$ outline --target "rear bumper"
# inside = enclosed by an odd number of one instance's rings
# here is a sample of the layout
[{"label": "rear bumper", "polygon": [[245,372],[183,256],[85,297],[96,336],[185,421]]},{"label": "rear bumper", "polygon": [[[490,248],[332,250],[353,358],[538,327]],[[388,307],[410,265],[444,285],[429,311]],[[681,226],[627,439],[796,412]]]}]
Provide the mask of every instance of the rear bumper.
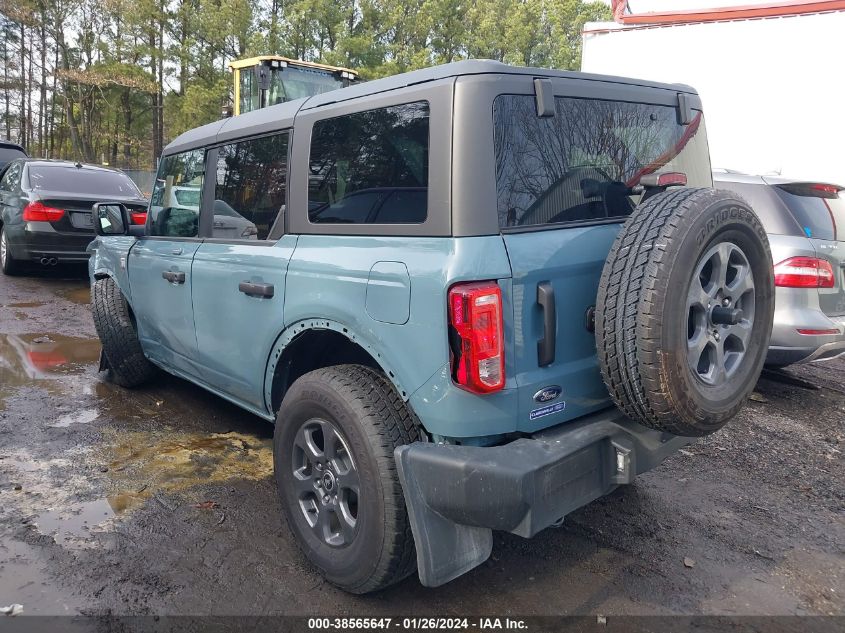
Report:
[{"label": "rear bumper", "polygon": [[826,343],[820,342],[818,346],[806,347],[770,347],[767,354],[766,363],[772,365],[786,365],[798,363],[805,363],[831,360],[845,353],[845,339],[832,341]]},{"label": "rear bumper", "polygon": [[58,232],[47,222],[28,222],[14,227],[9,226],[8,233],[10,252],[15,259],[22,260],[39,261],[43,258],[54,258],[61,262],[86,262],[89,258],[86,248],[94,238],[96,234],[84,232],[78,233]]},{"label": "rear bumper", "polygon": [[528,538],[545,528],[558,523],[565,515],[624,484],[631,482],[635,476],[654,467],[675,451],[694,440],[647,429],[627,419],[617,410],[609,409],[572,423],[566,423],[499,447],[480,447],[419,443],[397,447],[395,455],[416,544],[420,579],[425,586],[439,586],[463,574],[486,560],[492,551],[492,529],[503,530]]},{"label": "rear bumper", "polygon": [[[780,310],[776,312],[766,363],[779,365],[826,360],[830,360],[845,352],[845,316],[827,316],[820,309]],[[838,329],[838,333],[826,334],[801,334],[798,330],[827,330]]]}]

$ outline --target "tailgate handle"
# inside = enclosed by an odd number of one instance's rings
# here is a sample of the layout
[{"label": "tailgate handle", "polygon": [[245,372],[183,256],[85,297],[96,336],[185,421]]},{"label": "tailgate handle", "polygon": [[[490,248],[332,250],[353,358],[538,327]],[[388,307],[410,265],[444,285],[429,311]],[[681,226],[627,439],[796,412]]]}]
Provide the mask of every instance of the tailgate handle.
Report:
[{"label": "tailgate handle", "polygon": [[556,328],[557,324],[554,291],[552,284],[548,281],[544,281],[537,284],[537,302],[543,312],[543,337],[539,340],[537,345],[538,355],[538,365],[542,367],[549,365],[554,362],[555,358],[556,338]]},{"label": "tailgate handle", "polygon": [[185,272],[167,271],[162,271],[162,278],[166,280],[171,283],[178,284],[183,284],[186,279]]},{"label": "tailgate handle", "polygon": [[257,297],[272,298],[274,295],[274,288],[273,284],[244,281],[239,283],[239,291],[251,297]]}]

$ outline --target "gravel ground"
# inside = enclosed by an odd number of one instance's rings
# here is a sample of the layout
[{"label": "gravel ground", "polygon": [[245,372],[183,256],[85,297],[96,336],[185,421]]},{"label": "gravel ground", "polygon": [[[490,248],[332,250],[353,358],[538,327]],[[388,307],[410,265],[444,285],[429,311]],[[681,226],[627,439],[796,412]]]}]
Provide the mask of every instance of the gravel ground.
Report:
[{"label": "gravel ground", "polygon": [[128,391],[108,384],[97,370],[99,347],[91,320],[84,272],[0,279],[0,604],[22,603],[26,614],[305,615],[491,614],[726,615],[845,614],[845,360],[787,370],[787,375],[811,383],[802,387],[777,376],[762,377],[750,404],[726,429],[692,445],[637,481],[568,516],[562,528],[547,530],[531,540],[496,533],[492,558],[478,569],[441,588],[425,589],[415,577],[375,596],[349,596],[324,583],[300,553],[283,523],[272,477],[271,426],[184,381],[166,376],[142,390]]}]

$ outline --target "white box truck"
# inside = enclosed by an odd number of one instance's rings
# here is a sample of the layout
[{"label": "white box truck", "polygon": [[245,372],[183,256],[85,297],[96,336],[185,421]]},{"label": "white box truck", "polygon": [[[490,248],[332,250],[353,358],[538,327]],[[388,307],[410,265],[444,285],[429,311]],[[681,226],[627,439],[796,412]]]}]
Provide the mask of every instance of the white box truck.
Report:
[{"label": "white box truck", "polygon": [[838,0],[818,2],[783,1],[742,7],[713,9],[711,1],[703,10],[623,15],[619,10],[616,22],[589,23],[584,26],[582,71],[688,84],[697,89],[704,105],[713,166],[758,174],[781,174],[790,177],[845,184],[845,2]]}]

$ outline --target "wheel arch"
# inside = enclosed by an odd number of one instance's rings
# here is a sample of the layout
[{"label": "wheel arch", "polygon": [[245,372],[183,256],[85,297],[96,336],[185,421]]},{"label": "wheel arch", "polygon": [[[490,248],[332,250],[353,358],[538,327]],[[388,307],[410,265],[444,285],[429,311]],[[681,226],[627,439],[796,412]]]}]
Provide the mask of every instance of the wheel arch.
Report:
[{"label": "wheel arch", "polygon": [[340,364],[361,364],[381,372],[389,380],[406,403],[411,394],[408,386],[403,384],[392,364],[367,337],[362,336],[346,325],[331,319],[302,319],[288,326],[277,338],[271,350],[265,374],[265,400],[271,413],[276,413],[287,390],[293,382],[303,374],[313,370]]},{"label": "wheel arch", "polygon": [[92,281],[97,281],[105,279],[112,279],[122,294],[126,302],[133,319],[136,317],[131,294],[128,287],[128,278],[124,275],[117,275],[109,269],[101,266],[95,268],[91,274]]}]

